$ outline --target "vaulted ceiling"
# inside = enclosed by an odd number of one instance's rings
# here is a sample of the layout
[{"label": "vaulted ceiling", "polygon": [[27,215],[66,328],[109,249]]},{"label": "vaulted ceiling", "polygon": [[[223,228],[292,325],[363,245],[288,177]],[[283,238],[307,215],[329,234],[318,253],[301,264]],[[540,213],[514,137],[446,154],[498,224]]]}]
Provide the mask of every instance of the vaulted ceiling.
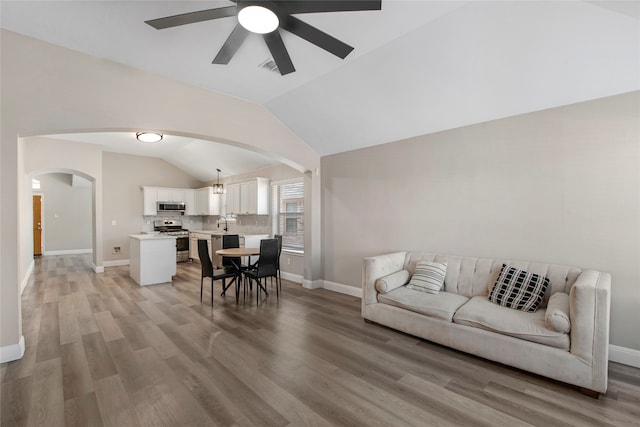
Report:
[{"label": "vaulted ceiling", "polygon": [[176,14],[233,5],[230,1],[5,1],[0,2],[0,21],[2,28],[211,90],[230,94],[263,105],[322,156],[476,123],[640,89],[640,1],[448,1],[382,0],[382,11],[301,14],[297,17],[356,48],[344,61],[281,29],[282,36],[297,71],[284,76],[259,66],[271,57],[261,36],[250,34],[228,66],[210,64],[236,23],[236,16],[161,30],[148,26],[143,21]]}]

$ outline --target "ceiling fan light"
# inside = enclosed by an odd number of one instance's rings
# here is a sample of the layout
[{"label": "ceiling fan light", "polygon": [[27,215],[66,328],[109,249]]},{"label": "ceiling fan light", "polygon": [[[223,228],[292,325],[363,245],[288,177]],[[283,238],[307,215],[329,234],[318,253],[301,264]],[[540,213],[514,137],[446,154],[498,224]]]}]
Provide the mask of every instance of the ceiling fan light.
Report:
[{"label": "ceiling fan light", "polygon": [[146,143],[153,143],[161,141],[163,138],[163,134],[154,132],[137,132],[136,134],[136,138],[140,141]]},{"label": "ceiling fan light", "polygon": [[275,12],[266,7],[257,5],[247,5],[238,11],[238,21],[244,28],[253,33],[264,34],[270,33],[277,29],[279,25],[279,19]]}]

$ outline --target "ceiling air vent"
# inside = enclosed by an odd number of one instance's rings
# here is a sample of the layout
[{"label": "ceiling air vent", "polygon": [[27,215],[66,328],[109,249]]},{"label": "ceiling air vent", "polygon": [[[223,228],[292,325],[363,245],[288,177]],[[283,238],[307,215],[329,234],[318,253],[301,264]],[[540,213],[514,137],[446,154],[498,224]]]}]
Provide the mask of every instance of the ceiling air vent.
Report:
[{"label": "ceiling air vent", "polygon": [[263,62],[259,65],[259,68],[263,68],[274,72],[279,73],[279,70],[277,65],[273,59],[269,58]]}]

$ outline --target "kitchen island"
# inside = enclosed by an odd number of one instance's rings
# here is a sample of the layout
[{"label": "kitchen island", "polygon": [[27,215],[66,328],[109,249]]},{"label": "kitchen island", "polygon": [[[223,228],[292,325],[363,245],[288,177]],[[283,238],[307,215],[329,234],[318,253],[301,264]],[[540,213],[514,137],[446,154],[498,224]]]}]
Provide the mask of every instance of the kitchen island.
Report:
[{"label": "kitchen island", "polygon": [[141,286],[171,282],[173,277],[176,273],[176,237],[172,236],[157,234],[138,234],[134,235],[130,235],[130,277]]}]

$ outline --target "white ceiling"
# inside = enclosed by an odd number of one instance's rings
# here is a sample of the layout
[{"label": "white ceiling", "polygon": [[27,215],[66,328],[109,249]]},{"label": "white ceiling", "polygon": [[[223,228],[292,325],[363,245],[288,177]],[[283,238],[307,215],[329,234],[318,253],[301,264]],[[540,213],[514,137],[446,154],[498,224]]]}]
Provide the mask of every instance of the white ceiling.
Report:
[{"label": "white ceiling", "polygon": [[150,157],[160,158],[180,169],[202,182],[208,182],[217,180],[217,168],[221,169],[220,178],[224,178],[278,164],[276,160],[267,156],[247,150],[225,144],[173,135],[164,135],[162,141],[157,143],[144,143],[137,140],[134,132],[97,132],[92,133],[58,134],[45,136],[49,138],[94,144],[102,146],[103,151]]},{"label": "white ceiling", "polygon": [[[257,67],[270,56],[262,38],[251,34],[228,66],[210,64],[235,24],[233,17],[157,31],[144,23],[146,19],[230,5],[230,1],[4,1],[0,2],[0,22],[3,28],[215,91],[230,94],[265,106],[321,155],[325,155],[485,121],[640,89],[640,1],[437,1],[383,0],[383,11],[324,13],[297,15],[301,19],[356,47],[344,61],[293,35],[281,31],[297,72],[285,76]],[[177,167],[191,167],[208,142],[191,141],[169,155],[157,155],[174,160]],[[256,157],[248,160],[257,164],[268,159]],[[233,170],[231,163],[224,163],[220,169]]]}]

